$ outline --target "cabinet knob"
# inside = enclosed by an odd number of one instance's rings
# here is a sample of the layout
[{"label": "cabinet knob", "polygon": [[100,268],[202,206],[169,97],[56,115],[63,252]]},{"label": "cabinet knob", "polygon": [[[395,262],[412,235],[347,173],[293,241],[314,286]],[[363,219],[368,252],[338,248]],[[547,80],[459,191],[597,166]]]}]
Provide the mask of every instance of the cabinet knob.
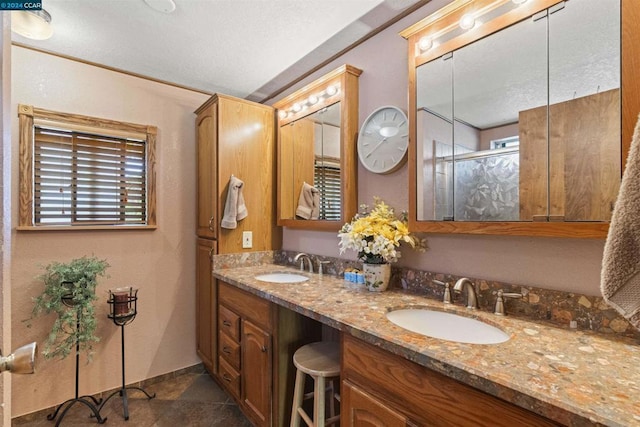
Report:
[{"label": "cabinet knob", "polygon": [[209,259],[212,260],[213,254],[214,249],[212,247],[209,252]]},{"label": "cabinet knob", "polygon": [[261,346],[261,350],[264,354],[265,352],[266,354],[267,350],[266,346]]},{"label": "cabinet knob", "polygon": [[210,219],[208,223],[208,226],[209,230],[213,232],[214,230],[212,224],[214,219],[213,215],[211,218],[210,216]]}]

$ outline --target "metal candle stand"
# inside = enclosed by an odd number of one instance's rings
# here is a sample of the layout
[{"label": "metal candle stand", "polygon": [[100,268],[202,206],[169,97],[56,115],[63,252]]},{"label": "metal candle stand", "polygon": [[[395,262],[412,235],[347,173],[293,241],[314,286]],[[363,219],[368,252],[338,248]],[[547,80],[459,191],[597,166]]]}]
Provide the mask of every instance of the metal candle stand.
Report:
[{"label": "metal candle stand", "polygon": [[[66,406],[56,423],[55,426],[58,427],[69,409],[77,402],[79,402],[87,406],[92,412],[91,416],[95,416],[97,422],[101,424],[105,422],[107,418],[102,418],[99,413],[99,407],[101,400],[97,400],[95,397],[87,395],[83,396],[79,396],[79,368],[80,346],[79,341],[76,341],[75,379],[75,397],[66,401],[59,405],[53,413],[47,415],[47,419],[51,421],[55,419],[62,408]],[[76,333],[80,329],[81,307],[76,308],[76,320],[77,318]],[[71,307],[75,306],[71,297],[62,297],[62,301],[66,306]]]},{"label": "metal candle stand", "polygon": [[124,326],[132,322],[137,314],[137,289],[130,288],[118,289],[114,291],[109,290],[109,298],[107,302],[110,306],[110,312],[108,316],[116,325],[121,327],[122,373],[122,387],[115,391],[104,400],[98,409],[98,413],[110,399],[118,393],[123,399],[124,416],[125,421],[129,419],[128,402],[127,391],[132,389],[141,391],[150,399],[154,398],[156,394],[151,395],[141,388],[136,386],[126,386],[125,379],[125,347]]}]

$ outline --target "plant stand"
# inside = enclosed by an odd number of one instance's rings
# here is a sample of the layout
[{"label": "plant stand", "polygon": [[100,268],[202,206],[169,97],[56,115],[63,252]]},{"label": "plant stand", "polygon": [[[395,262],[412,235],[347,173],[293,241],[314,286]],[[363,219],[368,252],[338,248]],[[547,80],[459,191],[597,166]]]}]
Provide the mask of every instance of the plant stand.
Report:
[{"label": "plant stand", "polygon": [[144,393],[148,399],[153,399],[157,394],[151,395],[142,388],[135,386],[126,386],[125,377],[125,343],[124,326],[132,322],[137,314],[137,289],[127,288],[126,289],[118,288],[114,292],[110,291],[110,296],[108,302],[111,308],[108,316],[115,324],[121,328],[121,351],[122,373],[122,387],[109,395],[99,406],[98,411],[101,411],[104,406],[111,398],[117,394],[122,398],[123,404],[124,420],[129,420],[128,400],[127,390],[138,390]]},{"label": "plant stand", "polygon": [[[100,405],[101,399],[99,400],[92,396],[87,395],[83,396],[79,396],[79,369],[80,347],[79,341],[76,344],[75,383],[75,397],[66,401],[58,406],[55,411],[47,416],[48,421],[54,420],[57,416],[60,410],[64,407],[55,425],[57,427],[59,426],[62,420],[70,408],[77,402],[81,403],[87,406],[92,412],[91,416],[94,416],[99,424],[103,424],[106,420],[106,418],[102,418],[99,413],[98,405]],[[77,323],[77,329],[80,329],[80,312],[76,311]]]}]

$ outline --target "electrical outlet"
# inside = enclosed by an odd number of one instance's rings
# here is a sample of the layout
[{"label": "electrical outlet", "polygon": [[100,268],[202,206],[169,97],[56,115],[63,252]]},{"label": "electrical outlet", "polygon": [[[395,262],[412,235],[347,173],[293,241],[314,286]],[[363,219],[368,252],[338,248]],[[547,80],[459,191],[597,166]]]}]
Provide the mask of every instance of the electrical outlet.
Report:
[{"label": "electrical outlet", "polygon": [[242,238],[242,248],[252,248],[252,231],[243,231]]}]

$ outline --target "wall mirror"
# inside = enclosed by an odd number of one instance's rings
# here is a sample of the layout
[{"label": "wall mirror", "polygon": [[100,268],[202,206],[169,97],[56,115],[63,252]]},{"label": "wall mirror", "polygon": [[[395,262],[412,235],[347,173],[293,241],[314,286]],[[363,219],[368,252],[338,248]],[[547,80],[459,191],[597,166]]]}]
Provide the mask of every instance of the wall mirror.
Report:
[{"label": "wall mirror", "polygon": [[[410,227],[419,231],[605,238],[618,190],[627,148],[621,141],[630,140],[638,112],[636,83],[626,85],[623,61],[632,48],[623,39],[628,19],[623,14],[640,8],[627,0],[527,0],[457,0],[402,33],[409,41],[411,138],[410,152]],[[625,99],[634,98],[632,111],[625,110]]]},{"label": "wall mirror", "polygon": [[319,230],[337,230],[355,215],[357,208],[357,167],[355,153],[355,140],[358,124],[358,77],[361,71],[346,64],[274,104],[278,111],[278,225],[296,228]]}]

